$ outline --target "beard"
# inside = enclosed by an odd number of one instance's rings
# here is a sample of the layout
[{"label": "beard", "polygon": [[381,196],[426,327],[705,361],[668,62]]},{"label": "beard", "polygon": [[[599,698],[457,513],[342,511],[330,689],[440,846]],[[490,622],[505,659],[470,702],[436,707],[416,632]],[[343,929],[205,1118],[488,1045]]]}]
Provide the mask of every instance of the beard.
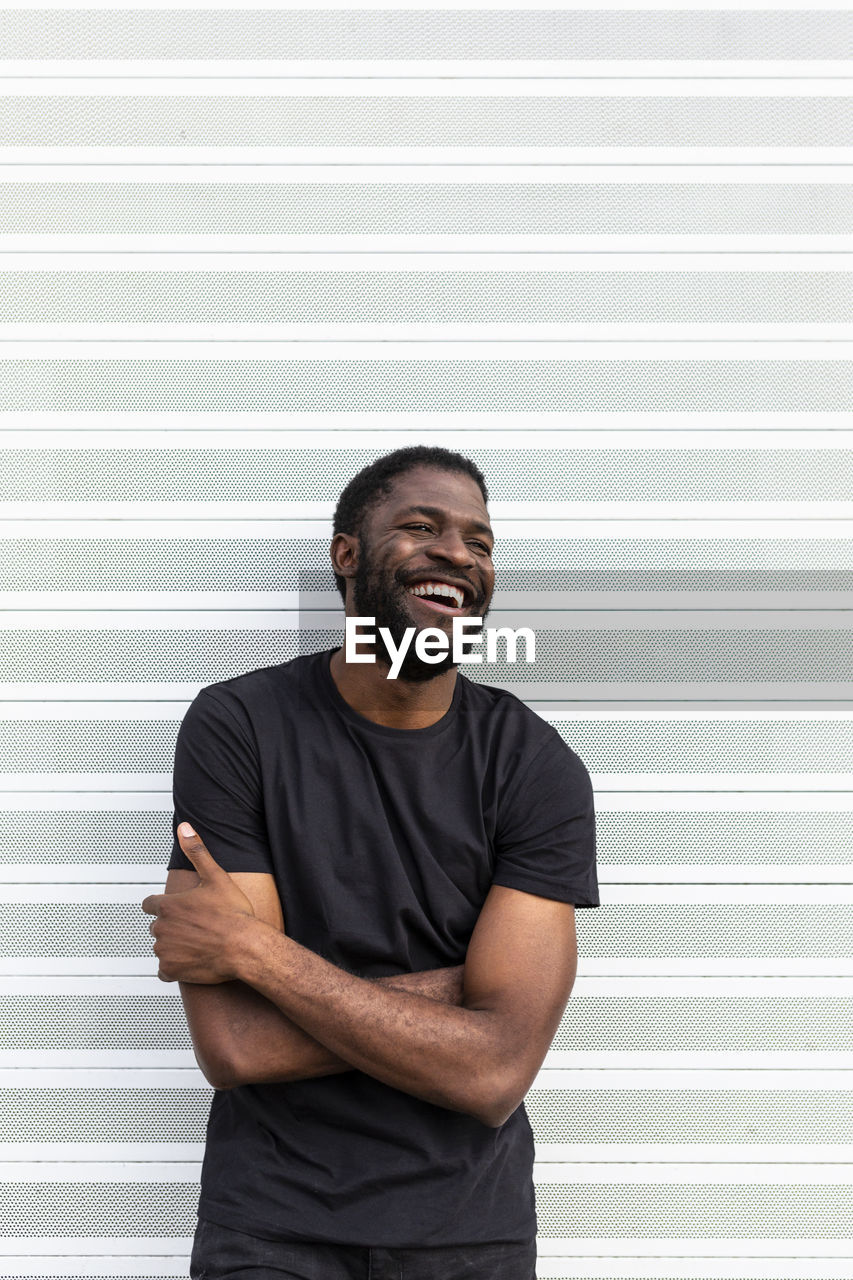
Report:
[{"label": "beard", "polygon": [[[384,573],[373,563],[370,546],[362,539],[360,560],[353,581],[353,599],[358,617],[375,617],[377,662],[390,668],[393,659],[378,628],[387,628],[395,646],[400,647],[408,628],[415,627],[416,632],[423,630],[409,614],[407,584],[401,581],[392,573]],[[417,655],[413,637],[399,670],[399,679],[411,682],[425,682],[433,679],[457,665],[453,660],[452,641],[448,651],[438,662],[426,663]],[[481,613],[476,612],[478,606],[484,604],[483,596],[478,596],[471,611],[461,616],[486,618],[490,606],[485,607]],[[464,639],[462,649],[466,656],[478,641],[478,636]]]}]

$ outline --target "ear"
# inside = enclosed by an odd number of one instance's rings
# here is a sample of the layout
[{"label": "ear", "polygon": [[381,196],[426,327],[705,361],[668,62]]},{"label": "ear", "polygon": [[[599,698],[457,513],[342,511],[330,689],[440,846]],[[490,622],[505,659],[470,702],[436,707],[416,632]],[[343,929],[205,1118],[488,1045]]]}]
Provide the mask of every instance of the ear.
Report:
[{"label": "ear", "polygon": [[360,546],[360,541],[357,536],[344,533],[336,533],[333,538],[330,545],[330,555],[334,572],[345,578],[353,578],[357,571]]}]

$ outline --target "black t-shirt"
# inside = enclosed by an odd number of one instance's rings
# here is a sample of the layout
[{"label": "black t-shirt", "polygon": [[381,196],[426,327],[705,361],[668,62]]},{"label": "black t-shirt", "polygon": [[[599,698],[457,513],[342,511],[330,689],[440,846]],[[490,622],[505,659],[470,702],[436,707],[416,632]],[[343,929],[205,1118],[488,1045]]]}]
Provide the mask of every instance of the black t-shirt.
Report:
[{"label": "black t-shirt", "polygon": [[[487,892],[494,883],[584,907],[598,906],[592,790],[586,768],[554,729],[507,691],[469,681],[458,671],[451,706],[441,720],[423,729],[380,726],[357,713],[340,695],[329,670],[333,648],[212,685],[198,693],[180,726],[174,772],[175,822],[189,820],[219,863],[230,871],[270,872],[278,883],[288,936],[339,966],[368,978],[461,964]],[[260,1237],[395,1247],[528,1240],[535,1234],[532,1133],[523,1105],[499,1129],[397,1090],[358,1070],[291,1083],[248,1085],[217,1092],[211,1104],[199,1216]],[[169,867],[192,869],[175,840]]]}]

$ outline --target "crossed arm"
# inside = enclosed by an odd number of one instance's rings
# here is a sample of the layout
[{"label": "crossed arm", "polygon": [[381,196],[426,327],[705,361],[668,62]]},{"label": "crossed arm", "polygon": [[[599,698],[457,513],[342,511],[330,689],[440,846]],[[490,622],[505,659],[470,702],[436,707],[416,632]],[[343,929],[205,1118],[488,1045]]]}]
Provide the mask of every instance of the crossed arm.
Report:
[{"label": "crossed arm", "polygon": [[163,981],[179,980],[198,1062],[214,1087],[325,1075],[355,1068],[410,1094],[499,1127],[517,1108],[539,1070],[572,989],[577,960],[573,906],[494,885],[482,908],[462,967],[370,981],[345,972],[292,940],[284,933],[281,906],[271,875],[230,875],[217,865],[198,837],[178,837],[197,872],[170,871],[165,894],[148,897],[142,907],[158,918],[150,925]]},{"label": "crossed arm", "polygon": [[[353,1068],[300,1028],[273,1003],[243,981],[226,981],[216,984],[180,983],[180,990],[197,1060],[208,1082],[216,1089],[227,1089],[240,1084],[290,1081],[344,1072]],[[385,977],[373,981],[458,1006],[462,997],[462,966]],[[272,875],[259,873],[230,873],[231,878],[251,902],[256,918],[283,932],[284,928],[280,898]],[[195,871],[173,869],[168,872],[165,889],[166,894],[186,892],[201,883]]]}]

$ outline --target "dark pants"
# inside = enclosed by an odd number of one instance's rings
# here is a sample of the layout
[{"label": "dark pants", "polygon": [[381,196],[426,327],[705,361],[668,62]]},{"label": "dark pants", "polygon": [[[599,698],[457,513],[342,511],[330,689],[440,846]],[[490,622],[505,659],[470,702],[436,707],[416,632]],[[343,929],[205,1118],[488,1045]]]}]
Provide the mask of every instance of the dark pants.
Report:
[{"label": "dark pants", "polygon": [[196,1232],[190,1271],[191,1280],[535,1280],[536,1246],[534,1240],[527,1244],[488,1244],[418,1248],[388,1248],[302,1243],[265,1240],[200,1219]]}]

